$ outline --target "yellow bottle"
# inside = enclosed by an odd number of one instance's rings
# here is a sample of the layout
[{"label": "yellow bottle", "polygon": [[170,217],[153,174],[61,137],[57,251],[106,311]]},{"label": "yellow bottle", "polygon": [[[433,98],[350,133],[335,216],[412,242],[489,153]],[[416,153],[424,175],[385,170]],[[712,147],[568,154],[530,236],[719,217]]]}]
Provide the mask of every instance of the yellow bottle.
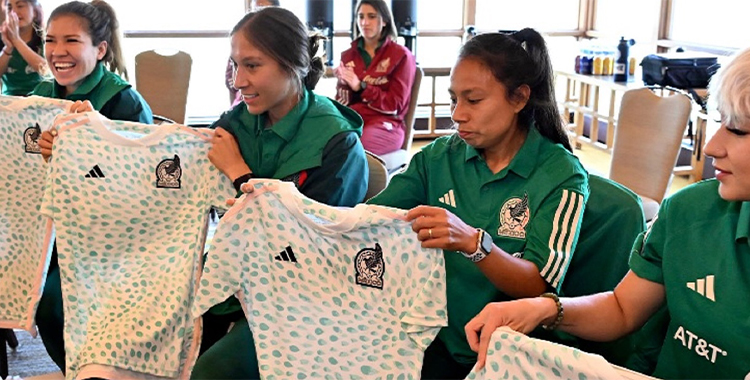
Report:
[{"label": "yellow bottle", "polygon": [[603,71],[603,60],[601,56],[597,55],[594,59],[593,61],[592,74],[595,75],[602,75]]},{"label": "yellow bottle", "polygon": [[629,62],[629,75],[633,76],[635,73],[637,62],[636,58],[631,56]]},{"label": "yellow bottle", "polygon": [[613,58],[608,54],[605,57],[603,61],[603,75],[611,75],[613,74],[614,62]]}]

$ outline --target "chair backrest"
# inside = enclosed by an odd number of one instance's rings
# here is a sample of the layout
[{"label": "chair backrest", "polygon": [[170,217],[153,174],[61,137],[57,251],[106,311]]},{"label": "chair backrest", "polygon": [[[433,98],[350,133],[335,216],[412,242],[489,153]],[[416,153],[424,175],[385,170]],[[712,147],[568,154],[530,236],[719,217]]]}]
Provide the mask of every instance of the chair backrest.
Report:
[{"label": "chair backrest", "polygon": [[376,155],[368,151],[365,151],[369,170],[368,185],[367,191],[365,197],[365,201],[373,197],[383,190],[387,185],[389,180],[387,168],[384,161]]},{"label": "chair backrest", "polygon": [[189,54],[179,51],[172,55],[162,55],[153,50],[149,50],[136,54],[135,65],[136,89],[144,98],[151,108],[154,114],[168,118],[180,124],[184,123],[186,110],[187,97],[192,65],[192,60]]},{"label": "chair backrest", "polygon": [[[646,228],[646,221],[639,197],[625,187],[605,178],[590,174],[589,179],[590,194],[586,204],[581,224],[578,242],[561,288],[561,294],[567,297],[588,295],[613,290],[629,269],[628,262],[634,241]],[[613,364],[624,365],[632,350],[629,338],[604,343],[594,342],[576,338],[573,344],[568,336],[561,340],[557,335],[553,340],[565,344],[576,346],[583,350],[601,355]]]},{"label": "chair backrest", "polygon": [[685,94],[677,94],[666,97],[660,97],[647,88],[626,91],[623,96],[615,133],[609,178],[624,185],[638,194],[652,199],[660,203],[665,196],[679,152],[683,136],[685,132],[691,111],[691,101]]},{"label": "chair backrest", "polygon": [[409,151],[411,147],[413,139],[413,134],[416,110],[418,102],[418,97],[421,83],[423,76],[423,69],[417,64],[411,91],[410,100],[406,114],[404,118],[404,125],[405,131],[404,138],[404,142],[401,149]]}]

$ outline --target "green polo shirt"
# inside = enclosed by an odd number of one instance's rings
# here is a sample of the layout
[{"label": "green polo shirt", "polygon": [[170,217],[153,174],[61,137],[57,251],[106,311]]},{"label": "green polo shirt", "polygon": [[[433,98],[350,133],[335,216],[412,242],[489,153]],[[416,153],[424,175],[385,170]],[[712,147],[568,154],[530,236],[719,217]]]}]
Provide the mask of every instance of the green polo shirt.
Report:
[{"label": "green polo shirt", "polygon": [[657,219],[642,239],[636,241],[630,261],[631,270],[640,277],[664,285],[666,292],[666,304],[671,318],[654,376],[667,379],[747,379],[750,374],[750,228],[750,202],[727,202],[718,195],[718,180],[708,180],[688,187],[662,202]]},{"label": "green polo shirt", "polygon": [[74,101],[79,100],[89,100],[92,104],[93,108],[109,119],[116,120],[132,121],[153,124],[153,116],[150,107],[138,92],[133,89],[129,83],[116,74],[106,69],[100,61],[89,76],[70,94],[64,94],[64,88],[53,80],[41,81],[31,94],[41,96]]},{"label": "green polo shirt", "polygon": [[[535,127],[531,127],[524,143],[507,168],[493,175],[478,151],[465,143],[457,134],[442,137],[425,147],[413,157],[406,171],[394,177],[386,189],[369,202],[408,210],[419,205],[437,206],[449,210],[471,226],[483,229],[492,235],[495,244],[506,252],[519,256],[536,264],[542,277],[553,287],[559,289],[576,245],[581,218],[588,193],[587,174],[577,159],[560,145],[555,144],[540,135]],[[468,364],[476,361],[476,354],[469,348],[463,326],[490,302],[512,299],[496,289],[475,265],[458,253],[445,251],[449,327],[440,330],[439,337],[457,361]]]},{"label": "green polo shirt", "polygon": [[[357,44],[357,48],[359,53],[363,60],[365,65],[365,69],[368,68],[371,63],[373,59],[373,56],[369,56],[371,55],[366,51],[364,43],[364,38],[360,37],[358,40]],[[377,52],[382,45],[382,41],[381,40],[378,44],[377,48],[375,50],[375,54],[377,54]]]}]

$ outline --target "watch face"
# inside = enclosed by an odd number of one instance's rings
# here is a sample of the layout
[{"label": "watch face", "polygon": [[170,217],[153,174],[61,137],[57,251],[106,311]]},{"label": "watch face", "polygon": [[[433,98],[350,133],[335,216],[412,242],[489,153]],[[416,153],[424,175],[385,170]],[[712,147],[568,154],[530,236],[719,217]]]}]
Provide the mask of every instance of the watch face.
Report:
[{"label": "watch face", "polygon": [[488,233],[483,231],[482,236],[481,248],[485,253],[489,254],[491,251],[493,243],[492,236]]}]

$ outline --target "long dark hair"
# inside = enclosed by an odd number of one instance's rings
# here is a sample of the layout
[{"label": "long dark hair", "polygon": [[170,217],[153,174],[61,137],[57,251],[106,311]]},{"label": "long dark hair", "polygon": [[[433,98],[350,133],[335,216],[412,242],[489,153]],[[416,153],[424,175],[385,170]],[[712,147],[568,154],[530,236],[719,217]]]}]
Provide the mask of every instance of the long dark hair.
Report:
[{"label": "long dark hair", "polygon": [[291,75],[297,77],[300,85],[309,90],[313,90],[325,71],[323,63],[323,58],[316,55],[319,49],[320,41],[326,38],[319,34],[309,35],[306,26],[290,11],[279,7],[266,7],[257,11],[248,13],[236,24],[231,33],[233,35],[240,32],[258,48],[273,59],[286,71]]},{"label": "long dark hair", "polygon": [[474,58],[484,63],[491,71],[494,77],[506,87],[508,99],[515,99],[519,94],[517,89],[524,84],[530,87],[530,96],[526,106],[518,113],[519,125],[527,128],[533,123],[542,135],[555,143],[559,143],[572,153],[572,149],[556,101],[554,89],[554,78],[551,62],[544,38],[534,29],[526,28],[512,34],[494,33],[480,34],[468,41],[460,50],[459,59]]},{"label": "long dark hair", "polygon": [[58,7],[51,13],[48,24],[58,17],[65,15],[70,15],[78,17],[85,21],[84,25],[89,29],[87,31],[91,38],[95,47],[103,41],[107,41],[107,50],[102,60],[107,68],[111,71],[128,78],[126,66],[123,58],[121,40],[118,21],[114,10],[109,4],[102,0],[94,0],[89,3],[74,1],[66,3]]},{"label": "long dark hair", "polygon": [[395,41],[397,38],[397,33],[394,22],[394,18],[390,9],[384,0],[359,0],[355,8],[354,23],[354,39],[359,38],[360,34],[357,24],[357,15],[362,5],[365,4],[372,6],[378,13],[382,17],[385,24],[380,36],[380,40],[381,42],[388,38]]}]

